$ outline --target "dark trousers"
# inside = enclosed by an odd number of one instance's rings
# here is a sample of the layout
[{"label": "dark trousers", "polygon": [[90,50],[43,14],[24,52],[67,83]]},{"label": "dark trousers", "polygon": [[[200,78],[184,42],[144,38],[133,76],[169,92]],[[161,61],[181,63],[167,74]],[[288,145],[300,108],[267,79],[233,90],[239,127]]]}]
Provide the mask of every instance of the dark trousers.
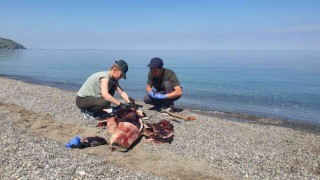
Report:
[{"label": "dark trousers", "polygon": [[[103,97],[97,97],[91,96],[83,97],[77,96],[76,99],[76,104],[78,108],[86,110],[97,113],[99,113],[103,112],[103,109],[108,108],[112,105],[111,104],[108,100],[107,102]],[[109,90],[109,94],[113,96],[115,92],[116,87],[114,87]]]},{"label": "dark trousers", "polygon": [[[180,96],[176,98],[169,99],[169,98],[163,100],[161,99],[157,99],[151,98],[147,93],[145,97],[144,96],[144,101],[146,104],[150,104],[155,106],[159,106],[163,107],[163,106],[167,107],[172,106],[174,105],[174,101],[178,100],[181,96]],[[158,94],[156,93],[166,94],[171,93],[174,89],[172,83],[169,81],[164,81],[164,91],[158,91],[154,93]]]}]

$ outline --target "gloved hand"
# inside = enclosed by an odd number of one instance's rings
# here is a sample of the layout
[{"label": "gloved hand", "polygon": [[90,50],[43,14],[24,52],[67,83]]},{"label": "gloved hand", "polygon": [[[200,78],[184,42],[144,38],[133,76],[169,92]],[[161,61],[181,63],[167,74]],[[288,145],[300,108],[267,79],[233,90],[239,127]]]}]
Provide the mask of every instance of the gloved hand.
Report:
[{"label": "gloved hand", "polygon": [[128,104],[129,108],[135,108],[135,106],[133,102],[131,102]]},{"label": "gloved hand", "polygon": [[127,109],[131,108],[129,104],[125,103],[119,103],[121,104],[117,107],[120,109]]},{"label": "gloved hand", "polygon": [[155,94],[153,90],[150,90],[148,93],[148,95],[152,98],[156,98],[154,96]]},{"label": "gloved hand", "polygon": [[155,94],[154,97],[156,99],[165,99],[168,97],[164,94],[158,93],[159,94]]},{"label": "gloved hand", "polygon": [[134,99],[131,97],[127,98],[129,99],[130,103],[135,104],[135,99]]}]

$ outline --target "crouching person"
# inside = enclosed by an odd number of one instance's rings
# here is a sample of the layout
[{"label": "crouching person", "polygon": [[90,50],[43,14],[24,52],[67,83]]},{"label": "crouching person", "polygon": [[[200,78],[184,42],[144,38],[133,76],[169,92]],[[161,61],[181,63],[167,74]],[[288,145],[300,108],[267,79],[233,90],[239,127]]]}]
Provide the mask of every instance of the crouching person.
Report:
[{"label": "crouching person", "polygon": [[[148,74],[147,86],[146,87],[147,94],[144,98],[144,102],[147,104],[151,104],[162,108],[162,111],[165,111],[174,112],[174,101],[178,100],[182,95],[183,93],[182,88],[178,79],[176,75],[173,71],[169,69],[163,68],[163,63],[162,59],[158,58],[152,58],[150,62],[147,66],[149,66],[150,70]],[[155,90],[151,89],[154,88]]]},{"label": "crouching person", "polygon": [[[111,104],[115,105],[122,109],[130,107],[130,104],[126,104],[130,102],[129,98],[127,94],[120,86],[118,82],[121,78],[126,79],[126,74],[128,70],[128,65],[124,60],[120,60],[115,62],[112,66],[109,71],[98,72],[91,75],[84,83],[80,89],[77,93],[76,102],[77,107],[80,108],[83,115],[86,119],[91,119],[97,117],[99,114],[104,113],[106,108],[110,108]],[[116,90],[119,94],[127,103],[123,104],[118,99],[114,98],[114,96]]]}]

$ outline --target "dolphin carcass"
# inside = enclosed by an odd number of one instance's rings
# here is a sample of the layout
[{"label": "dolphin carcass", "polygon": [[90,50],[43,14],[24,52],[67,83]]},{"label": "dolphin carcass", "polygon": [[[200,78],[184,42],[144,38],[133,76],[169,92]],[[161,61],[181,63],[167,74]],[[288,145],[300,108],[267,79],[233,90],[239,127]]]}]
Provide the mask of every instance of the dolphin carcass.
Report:
[{"label": "dolphin carcass", "polygon": [[[112,151],[114,150],[123,151],[127,151],[130,146],[139,138],[142,136],[146,136],[147,142],[164,143],[171,143],[173,139],[173,125],[169,121],[165,120],[161,120],[160,122],[151,124],[151,123],[144,124],[142,120],[143,112],[134,108],[129,109],[123,109],[118,111],[116,116],[107,119],[106,122],[108,132],[111,136],[109,142]],[[103,126],[101,124],[97,126]]]},{"label": "dolphin carcass", "polygon": [[115,117],[112,117],[107,120],[107,129],[110,135],[111,135],[109,143],[113,149],[111,150],[116,150],[125,151],[142,135],[143,123],[140,115],[138,115],[137,111],[134,109],[124,109],[119,111]]}]

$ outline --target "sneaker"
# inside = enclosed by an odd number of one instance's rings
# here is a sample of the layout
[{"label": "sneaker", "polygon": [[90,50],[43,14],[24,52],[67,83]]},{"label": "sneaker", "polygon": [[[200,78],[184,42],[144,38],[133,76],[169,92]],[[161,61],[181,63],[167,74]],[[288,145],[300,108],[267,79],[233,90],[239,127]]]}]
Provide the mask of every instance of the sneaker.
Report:
[{"label": "sneaker", "polygon": [[94,113],[87,110],[83,110],[82,108],[81,112],[84,118],[87,119],[97,119],[94,117]]}]

